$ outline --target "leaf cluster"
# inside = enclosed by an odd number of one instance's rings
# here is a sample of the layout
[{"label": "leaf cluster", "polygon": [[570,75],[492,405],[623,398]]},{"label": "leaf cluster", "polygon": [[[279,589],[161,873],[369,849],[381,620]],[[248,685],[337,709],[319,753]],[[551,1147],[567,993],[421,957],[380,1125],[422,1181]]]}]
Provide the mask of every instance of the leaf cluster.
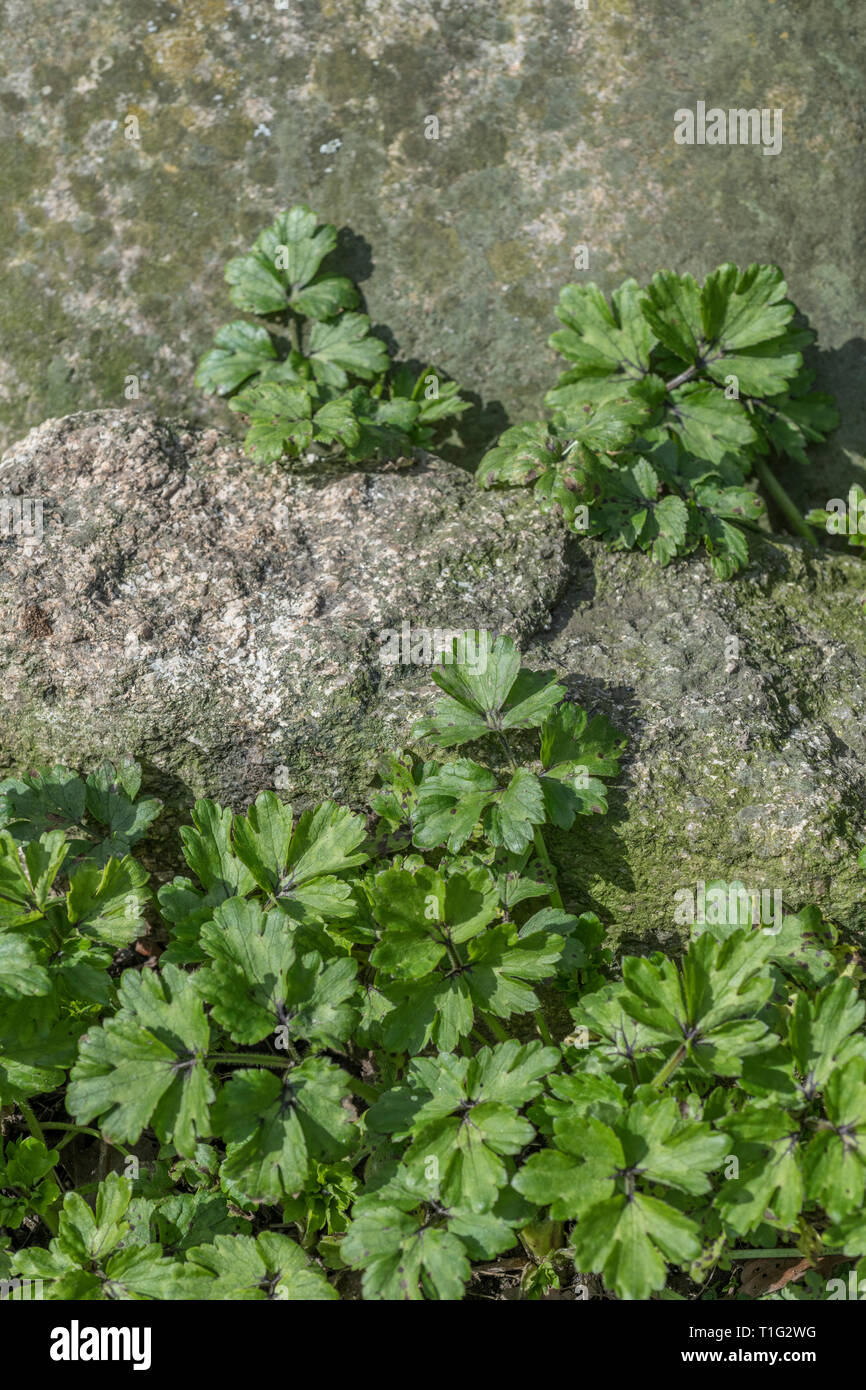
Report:
[{"label": "leaf cluster", "polygon": [[[367,1300],[463,1299],[475,1266],[519,1249],[527,1252],[522,1294],[531,1299],[591,1271],[621,1300],[669,1296],[671,1269],[701,1288],[727,1279],[742,1243],[866,1260],[866,1036],[858,959],[814,907],[787,916],[772,933],[724,911],[693,930],[682,954],[626,957],[615,975],[597,919],[565,910],[544,838],[546,827],[573,833],[583,817],[603,813],[624,745],[604,718],[573,705],[553,672],[525,668],[511,639],[479,632],[472,664],[455,648],[433,673],[439,695],[414,731],[427,756],[399,751],[384,763],[369,818],[329,802],[297,812],[266,790],[243,815],[201,799],[181,837],[188,872],[152,892],[132,853],[156,813],[134,765],[106,766],[85,781],[60,768],[0,787],[1,1097],[13,1117],[0,1151],[0,1267],[14,1276],[42,1279],[48,1299],[335,1299],[349,1270],[356,1270]],[[113,953],[155,919],[168,941],[157,967],[112,974]],[[68,1154],[103,1143],[114,1171],[80,1188]]]},{"label": "leaf cluster", "polygon": [[201,358],[194,381],[205,392],[230,397],[229,408],[249,419],[244,448],[261,464],[296,458],[312,450],[321,457],[336,450],[350,462],[410,453],[414,446],[430,446],[442,422],[454,419],[470,407],[459,395],[458,383],[443,381],[431,366],[416,377],[405,367],[393,368],[384,342],[372,333],[369,316],[359,310],[360,294],[351,280],[327,268],[337,248],[337,229],[331,224],[318,225],[315,212],[301,203],[282,213],[259,234],[249,252],[229,260],[225,274],[233,304],[258,320],[236,319],[217,330],[214,347]]},{"label": "leaf cluster", "polygon": [[550,419],[509,428],[480,462],[477,476],[483,487],[532,484],[541,507],[560,511],[570,528],[604,538],[613,549],[642,549],[663,565],[702,546],[716,574],[728,578],[748,563],[747,531],[757,525],[766,509],[752,479],[767,482],[769,461],[777,456],[808,465],[807,449],[838,425],[833,398],[812,389],[814,374],[804,364],[803,351],[815,338],[789,297],[782,273],[777,266],[754,264],[743,270],[725,262],[700,285],[691,275],[660,270],[644,290],[630,278],[607,300],[596,284],[564,286],[556,312],[563,326],[548,341],[570,363],[546,398]]}]

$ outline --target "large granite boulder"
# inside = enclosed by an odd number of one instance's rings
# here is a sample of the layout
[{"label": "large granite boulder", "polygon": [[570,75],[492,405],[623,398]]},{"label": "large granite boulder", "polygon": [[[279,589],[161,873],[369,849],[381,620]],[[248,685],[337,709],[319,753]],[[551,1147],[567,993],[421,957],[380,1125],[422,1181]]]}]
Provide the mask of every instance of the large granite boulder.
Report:
[{"label": "large granite boulder", "polygon": [[413,720],[428,709],[435,690],[423,665],[382,663],[385,632],[487,627],[514,635],[530,664],[555,666],[575,700],[607,715],[630,739],[609,814],[554,840],[569,902],[600,910],[616,939],[663,939],[673,933],[675,893],[714,878],[740,879],[751,888],[778,890],[792,907],[814,898],[848,923],[863,919],[855,850],[866,838],[866,639],[863,561],[844,555],[803,553],[797,544],[756,538],[754,564],[734,582],[719,582],[700,558],[658,569],[646,556],[609,553],[595,542],[569,537],[522,492],[483,493],[462,470],[426,454],[379,468],[257,470],[228,436],[130,412],[105,410],[46,422],[3,457],[0,490],[25,521],[39,499],[43,521],[0,542],[0,769],[5,774],[52,759],[87,768],[104,756],[131,754],[143,762],[148,784],[177,814],[204,793],[240,809],[267,786],[298,802],[330,796],[361,807],[381,753],[405,744]]},{"label": "large granite boulder", "polygon": [[125,749],[144,761],[155,789],[172,800],[206,793],[239,807],[276,781],[288,794],[359,800],[382,750],[405,737],[427,678],[417,667],[385,664],[383,634],[407,623],[442,629],[475,625],[507,630],[521,641],[546,623],[568,577],[564,536],[553,519],[540,519],[529,496],[482,493],[462,471],[432,457],[398,461],[388,469],[290,473],[258,469],[219,431],[193,432],[133,412],[107,411],[47,421],[0,463],[1,492],[42,502],[42,541],[27,535],[28,507],[21,507],[24,524],[0,548],[0,661],[3,673],[3,751],[8,765],[49,757],[83,765]]}]

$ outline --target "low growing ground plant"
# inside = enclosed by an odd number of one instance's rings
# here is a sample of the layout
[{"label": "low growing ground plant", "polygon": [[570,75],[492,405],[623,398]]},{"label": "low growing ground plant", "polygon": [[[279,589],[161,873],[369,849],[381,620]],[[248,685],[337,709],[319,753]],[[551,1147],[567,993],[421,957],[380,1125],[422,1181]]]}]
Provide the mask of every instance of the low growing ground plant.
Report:
[{"label": "low growing ground plant", "polygon": [[432,366],[415,375],[405,366],[393,368],[384,343],[372,333],[369,317],[358,310],[360,295],[350,279],[323,268],[337,248],[337,229],[331,224],[317,225],[317,215],[302,203],[283,213],[257,237],[249,253],[229,260],[225,275],[233,304],[258,320],[237,319],[218,329],[214,347],[203,356],[196,372],[196,384],[209,393],[230,397],[229,407],[250,420],[244,448],[261,463],[295,458],[311,449],[323,457],[336,450],[352,462],[403,453],[416,446],[430,446],[440,426],[471,407],[460,397],[457,383],[444,380]]},{"label": "low growing ground plant", "polygon": [[525,669],[511,639],[482,636],[490,650],[485,672],[455,661],[433,671],[442,698],[414,732],[422,752],[399,751],[384,762],[368,819],[330,801],[297,814],[268,790],[242,815],[201,799],[181,834],[188,873],[153,891],[134,854],[160,806],[139,794],[140,771],[129,761],[82,778],[61,767],[0,784],[0,1280],[40,1279],[45,1299],[276,1299],[461,1300],[520,1262],[523,1298],[560,1287],[584,1296],[591,1280],[616,1299],[737,1297],[739,1263],[747,1254],[804,1255],[815,1278],[772,1296],[831,1298],[819,1259],[866,1276],[866,1041],[859,961],[815,907],[788,914],[774,935],[734,917],[694,931],[679,959],[659,953],[612,963],[598,918],[565,910],[543,835],[604,813],[623,744],[608,722],[569,703],[553,672]]},{"label": "low growing ground plant", "polygon": [[509,428],[479,464],[478,479],[484,487],[531,484],[542,508],[559,510],[571,528],[604,538],[613,549],[640,548],[662,564],[703,546],[715,573],[727,579],[749,561],[746,533],[764,513],[765,505],[755,483],[776,503],[792,530],[814,546],[816,537],[778,479],[775,459],[808,463],[807,449],[837,426],[839,417],[832,397],[812,390],[814,374],[804,366],[803,351],[816,338],[791,300],[780,268],[756,263],[743,270],[726,262],[699,284],[690,276],[660,270],[644,290],[630,278],[607,300],[596,284],[564,286],[555,312],[564,326],[548,341],[570,363],[546,398],[550,418]]},{"label": "low growing ground plant", "polygon": [[[661,564],[703,548],[716,575],[728,579],[748,564],[747,534],[764,517],[769,496],[794,534],[815,546],[815,526],[861,547],[866,533],[866,505],[860,485],[854,484],[842,519],[820,507],[802,517],[779,477],[788,460],[808,467],[808,447],[825,439],[840,422],[833,397],[816,391],[802,353],[816,338],[791,299],[781,270],[775,265],[724,263],[700,285],[691,275],[659,270],[645,289],[629,278],[607,299],[595,283],[563,287],[556,311],[563,326],[548,341],[569,364],[547,395],[548,418],[509,427],[482,459],[476,474],[483,487],[531,485],[542,509],[559,512],[572,530],[603,538],[612,549],[642,549]],[[282,213],[258,235],[250,251],[229,261],[225,274],[233,303],[252,317],[224,324],[198,366],[195,383],[208,393],[229,397],[229,407],[249,421],[243,447],[260,463],[341,457],[352,463],[407,455],[417,446],[427,447],[471,404],[430,365],[418,374],[391,363],[384,343],[372,333],[355,284],[328,267],[337,247],[337,230],[301,203]]]}]

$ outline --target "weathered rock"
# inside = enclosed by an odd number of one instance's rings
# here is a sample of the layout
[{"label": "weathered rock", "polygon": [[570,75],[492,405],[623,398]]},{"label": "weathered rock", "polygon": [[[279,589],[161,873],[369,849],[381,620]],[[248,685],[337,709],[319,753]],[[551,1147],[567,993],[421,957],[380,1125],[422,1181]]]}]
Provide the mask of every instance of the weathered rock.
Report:
[{"label": "weathered rock", "polygon": [[220,432],[178,433],[168,424],[130,412],[107,411],[48,421],[6,456],[0,470],[1,489],[43,499],[43,542],[7,541],[0,550],[0,645],[6,718],[2,738],[7,761],[18,764],[48,757],[83,765],[127,750],[145,761],[154,788],[174,800],[206,793],[239,807],[277,777],[287,793],[358,801],[382,750],[404,737],[418,704],[413,690],[427,682],[417,668],[382,664],[380,632],[409,624],[441,629],[480,625],[507,630],[520,640],[545,623],[567,579],[564,539],[556,522],[539,518],[529,496],[484,494],[462,471],[431,457],[388,470],[297,474],[258,469]]},{"label": "weathered rock", "polygon": [[[461,419],[461,436],[479,448],[508,416],[534,418],[559,368],[547,345],[558,288],[572,278],[596,279],[608,292],[629,274],[644,282],[664,265],[703,277],[721,261],[775,261],[784,267],[792,295],[820,332],[819,385],[839,394],[844,426],[806,469],[791,469],[803,509],[844,494],[863,457],[866,423],[863,328],[866,202],[862,144],[866,7],[840,0],[783,3],[605,0],[416,0],[409,6],[390,0],[137,0],[99,2],[4,0],[5,73],[0,74],[0,426],[5,444],[44,418],[96,406],[122,406],[133,375],[147,408],[238,426],[223,404],[205,399],[193,384],[193,368],[220,324],[235,316],[223,278],[224,267],[282,207],[304,200],[340,228],[339,269],[360,281],[374,324],[389,328],[401,357],[436,363],[481,397],[485,408]],[[683,146],[674,142],[674,112],[701,99],[723,106],[783,110],[783,150],[767,158],[760,147]],[[575,252],[587,247],[589,269],[575,271]]]},{"label": "weathered rock", "polygon": [[641,555],[609,554],[598,544],[570,539],[521,492],[482,494],[463,471],[428,455],[384,468],[285,473],[255,468],[227,437],[116,410],[47,421],[7,454],[0,468],[1,491],[44,500],[42,543],[20,538],[0,545],[0,674],[3,772],[54,759],[85,768],[102,757],[131,753],[144,763],[148,785],[177,809],[208,793],[240,810],[265,786],[300,801],[330,796],[361,807],[380,754],[406,742],[413,719],[426,712],[436,692],[423,667],[381,664],[381,633],[387,629],[486,626],[515,635],[530,662],[563,672],[570,694],[594,712],[603,711],[630,739],[610,816],[581,823],[579,833],[553,841],[570,903],[598,908],[617,937],[664,937],[673,930],[674,893],[713,878],[740,878],[748,887],[780,890],[791,907],[815,899],[830,913],[855,925],[865,917],[854,852],[866,838],[866,631],[863,620],[866,572],[856,556],[802,553],[797,544],[756,540],[756,563],[735,582],[718,582],[700,558],[662,570]]},{"label": "weathered rock", "polygon": [[579,702],[604,712],[631,739],[619,796],[611,800],[612,816],[584,823],[576,851],[561,837],[559,850],[572,897],[613,914],[624,937],[644,937],[650,927],[662,940],[674,930],[675,893],[715,878],[740,880],[750,889],[779,891],[790,908],[814,901],[847,925],[866,925],[866,877],[856,867],[856,852],[866,839],[866,566],[852,557],[803,552],[799,544],[761,538],[753,544],[753,565],[733,582],[717,581],[703,561],[680,562],[663,571],[638,554],[611,553],[586,543],[572,585],[557,607],[553,633],[526,649],[527,662],[570,672],[569,691]]}]

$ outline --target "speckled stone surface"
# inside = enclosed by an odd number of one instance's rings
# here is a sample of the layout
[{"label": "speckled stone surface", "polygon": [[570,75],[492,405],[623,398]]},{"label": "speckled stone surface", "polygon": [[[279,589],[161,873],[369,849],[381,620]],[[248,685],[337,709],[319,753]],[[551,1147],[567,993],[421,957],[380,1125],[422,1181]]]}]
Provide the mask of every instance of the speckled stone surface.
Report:
[{"label": "speckled stone surface", "polygon": [[383,664],[381,632],[418,624],[435,629],[490,626],[523,640],[546,620],[567,579],[565,534],[552,518],[541,518],[528,495],[483,493],[462,471],[430,456],[387,470],[286,474],[276,469],[258,470],[217,430],[193,433],[137,413],[112,410],[46,422],[3,458],[0,475],[5,490],[43,497],[43,539],[9,538],[0,547],[0,656],[5,713],[2,743],[7,759],[59,758],[86,767],[106,753],[135,752],[164,790],[186,800],[205,792],[240,807],[273,782],[279,766],[286,794],[357,799],[382,752],[404,736],[412,717],[419,667]]},{"label": "speckled stone surface", "polygon": [[[401,358],[435,362],[476,394],[478,409],[460,423],[470,462],[506,420],[535,415],[558,367],[547,345],[558,287],[575,277],[575,248],[588,247],[589,275],[609,290],[628,274],[644,280],[663,264],[703,276],[720,261],[776,260],[820,336],[819,384],[839,396],[844,426],[807,469],[793,469],[792,491],[806,507],[842,494],[862,463],[866,430],[862,229],[866,221],[863,131],[866,9],[847,0],[732,0],[723,6],[674,0],[462,0],[222,0],[2,0],[5,61],[0,82],[0,417],[7,442],[44,418],[84,408],[122,406],[127,376],[139,377],[142,407],[224,425],[232,421],[223,405],[203,399],[192,384],[194,366],[219,324],[234,315],[222,277],[224,266],[280,208],[303,199],[341,229],[340,265],[360,282],[372,318]],[[674,111],[697,103],[783,110],[783,151],[768,158],[759,147],[678,146],[674,141]]]},{"label": "speckled stone surface", "polygon": [[571,538],[523,492],[484,493],[457,467],[427,454],[383,468],[296,472],[256,469],[227,435],[128,411],[106,411],[47,421],[0,462],[0,484],[13,495],[44,497],[42,539],[14,538],[0,543],[0,773],[54,759],[87,769],[102,757],[129,753],[143,761],[147,786],[165,798],[176,818],[202,793],[243,809],[261,788],[274,787],[299,804],[330,795],[361,808],[381,754],[403,744],[437,692],[423,666],[382,665],[384,629],[486,626],[513,634],[531,665],[555,667],[575,700],[607,716],[630,739],[621,780],[612,792],[610,816],[583,819],[574,835],[552,837],[569,903],[599,910],[617,940],[667,940],[674,934],[675,891],[715,878],[741,879],[749,888],[780,890],[791,907],[813,899],[848,924],[863,924],[862,879],[855,852],[866,839],[866,572],[856,556],[802,553],[798,544],[754,537],[752,566],[735,582],[717,581],[700,558],[661,569],[640,554],[612,554],[594,542]]}]

